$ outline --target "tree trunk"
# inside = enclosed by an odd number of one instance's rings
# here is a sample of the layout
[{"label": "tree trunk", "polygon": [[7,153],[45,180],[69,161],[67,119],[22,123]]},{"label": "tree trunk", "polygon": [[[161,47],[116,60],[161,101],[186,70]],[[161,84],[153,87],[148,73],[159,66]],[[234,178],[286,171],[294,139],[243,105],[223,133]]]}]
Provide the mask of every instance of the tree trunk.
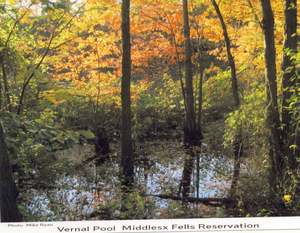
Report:
[{"label": "tree trunk", "polygon": [[187,110],[186,108],[187,116],[187,123],[188,131],[191,132],[196,132],[196,126],[195,117],[194,104],[193,83],[192,63],[191,58],[191,54],[192,48],[191,50],[190,33],[189,19],[188,16],[189,16],[188,9],[188,5],[187,0],[183,0],[183,10],[184,26],[185,48],[185,78],[186,90],[186,94]]},{"label": "tree trunk", "polygon": [[[236,73],[236,69],[234,59],[231,53],[231,49],[230,40],[228,35],[227,28],[224,21],[221,13],[219,7],[215,1],[216,0],[211,0],[219,19],[221,23],[222,28],[225,41],[226,48],[227,54],[228,59],[231,72],[232,94],[233,92],[235,110],[240,111],[240,102],[238,93],[238,89]],[[238,180],[240,171],[240,161],[242,154],[243,150],[242,133],[242,129],[241,125],[237,124],[237,128],[235,134],[233,142],[234,158],[234,168],[233,177],[231,185],[230,196],[235,195]],[[239,111],[238,114],[236,121],[238,122],[239,120]]]},{"label": "tree trunk", "polygon": [[300,158],[300,136],[298,128],[297,130],[298,121],[292,118],[294,114],[293,109],[299,108],[299,102],[293,105],[292,110],[290,107],[290,101],[293,96],[298,97],[299,93],[298,88],[299,88],[298,79],[295,68],[295,57],[290,56],[297,53],[297,0],[284,0],[284,36],[283,49],[282,76],[281,88],[282,96],[281,116],[282,130],[281,134],[282,146],[282,153],[285,157],[283,158],[285,163],[284,170],[283,190],[284,194],[288,192],[294,194],[299,192],[299,175],[297,174],[298,166],[297,158]]},{"label": "tree trunk", "polygon": [[199,89],[198,106],[198,119],[197,130],[200,132],[202,132],[202,111],[203,93],[203,78],[204,74],[203,61],[203,56],[202,45],[198,45],[199,60],[200,66],[200,72]]},{"label": "tree trunk", "polygon": [[[292,123],[292,117],[293,113],[289,109],[289,102],[288,102],[292,95],[298,96],[297,86],[297,80],[295,70],[294,61],[290,55],[297,52],[297,0],[284,0],[284,32],[283,55],[283,60],[281,69],[283,73],[282,80],[282,86],[281,84],[283,98],[282,101],[282,107],[281,111],[282,125],[283,130],[282,131],[283,149],[284,153],[283,154],[287,156],[287,161],[286,167],[292,169],[290,170],[295,170],[297,166],[297,162],[296,157],[300,157],[300,148],[295,147],[289,148],[293,145],[299,145],[299,134],[296,128]],[[287,50],[292,52],[288,54]]]},{"label": "tree trunk", "polygon": [[187,120],[186,125],[184,130],[186,153],[186,157],[184,161],[184,166],[182,180],[182,193],[183,197],[188,197],[190,192],[191,180],[193,169],[194,168],[195,152],[194,147],[201,144],[199,143],[203,138],[201,131],[197,129],[196,118],[194,106],[193,80],[192,65],[191,56],[192,48],[191,50],[190,32],[189,19],[188,4],[187,0],[183,0],[183,12],[184,26],[185,48],[185,63],[186,97],[186,110]]},{"label": "tree trunk", "polygon": [[223,17],[219,9],[219,7],[216,3],[215,0],[211,0],[212,3],[215,9],[222,26],[223,34],[225,40],[226,50],[230,68],[232,70],[231,71],[232,91],[234,99],[234,104],[236,109],[238,109],[240,105],[240,102],[238,94],[238,87],[237,83],[236,70],[235,63],[233,57],[231,53],[231,49],[230,40],[228,35],[227,28],[223,19]]},{"label": "tree trunk", "polygon": [[105,129],[106,128],[98,126],[96,130],[95,146],[96,160],[96,166],[99,166],[109,160],[109,153],[111,152],[109,143],[109,139]]},{"label": "tree trunk", "polygon": [[186,156],[184,162],[184,167],[182,177],[182,183],[181,181],[182,187],[182,197],[184,198],[188,197],[190,193],[192,176],[193,171],[194,167],[195,154],[194,147],[190,145],[186,145]]},{"label": "tree trunk", "polygon": [[184,162],[184,167],[182,177],[182,193],[183,197],[188,197],[190,192],[191,178],[193,170],[194,160],[194,154],[192,150],[192,145],[195,140],[195,130],[196,130],[194,106],[193,83],[192,65],[191,56],[190,28],[189,23],[188,14],[189,16],[188,9],[188,4],[187,0],[183,0],[183,12],[184,26],[185,48],[185,74],[186,96],[186,112],[187,118],[186,127],[184,131],[185,136],[186,156]]},{"label": "tree trunk", "polygon": [[8,109],[11,113],[12,109],[10,98],[10,91],[8,85],[6,69],[5,64],[4,57],[2,57],[2,73],[3,77],[4,89],[6,100],[5,104],[7,109]]},{"label": "tree trunk", "polygon": [[127,193],[131,191],[133,186],[134,176],[133,156],[132,145],[131,120],[131,107],[130,90],[131,68],[131,54],[130,31],[130,15],[129,17],[130,9],[130,0],[122,0],[122,39],[123,43],[122,70],[121,98],[122,100],[122,127],[121,131],[122,135],[121,144],[122,142],[121,151],[122,155],[121,160],[121,183],[123,192]]},{"label": "tree trunk", "polygon": [[271,8],[270,0],[261,0],[261,2],[263,13],[263,27],[265,47],[265,60],[266,96],[267,105],[266,120],[266,128],[268,129],[267,142],[267,151],[271,165],[270,170],[269,177],[269,181],[271,198],[273,198],[276,193],[281,185],[283,164],[281,153],[280,138],[280,133],[279,129],[280,125],[277,98],[276,64],[275,61],[276,57],[276,53],[274,39],[274,19],[273,12]]},{"label": "tree trunk", "polygon": [[5,142],[3,128],[0,122],[0,183],[1,213],[0,211],[1,217],[1,222],[18,222],[22,221],[22,217],[18,208],[17,201],[18,192],[12,178],[12,173],[9,156],[7,152],[7,148]]}]

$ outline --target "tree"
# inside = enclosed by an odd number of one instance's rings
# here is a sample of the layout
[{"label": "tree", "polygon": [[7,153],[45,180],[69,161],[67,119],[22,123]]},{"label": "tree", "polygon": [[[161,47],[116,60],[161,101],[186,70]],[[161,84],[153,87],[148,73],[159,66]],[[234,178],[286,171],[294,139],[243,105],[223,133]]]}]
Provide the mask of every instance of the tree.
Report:
[{"label": "tree", "polygon": [[267,107],[266,112],[266,128],[268,129],[267,136],[267,151],[271,165],[270,168],[269,177],[270,193],[272,199],[277,192],[278,188],[283,184],[280,184],[283,179],[283,172],[284,164],[281,147],[280,136],[280,124],[278,108],[277,97],[276,62],[275,64],[276,57],[276,53],[274,39],[274,19],[273,12],[271,7],[270,0],[261,0],[261,2],[263,13],[263,19],[262,23],[264,35],[265,47],[265,58],[266,98],[267,103],[266,104]]},{"label": "tree", "polygon": [[[185,89],[182,90],[185,104],[186,118],[186,124],[184,130],[184,134],[187,154],[184,163],[184,167],[182,177],[182,194],[183,198],[188,197],[190,192],[191,178],[194,166],[194,162],[196,153],[195,146],[200,146],[203,138],[202,134],[201,129],[196,127],[202,124],[197,124],[196,119],[194,100],[193,78],[192,65],[192,53],[190,35],[189,10],[188,12],[188,0],[183,0],[183,15],[184,27],[185,49]],[[201,107],[201,105],[198,106]]]},{"label": "tree", "polygon": [[121,182],[122,188],[124,195],[124,199],[126,199],[126,193],[131,192],[133,187],[134,177],[133,155],[132,146],[131,118],[131,98],[130,91],[131,69],[131,53],[130,30],[130,0],[122,0],[122,46],[123,50],[122,61],[122,80],[121,93],[122,109],[122,113],[121,144]]},{"label": "tree", "polygon": [[299,120],[298,114],[299,102],[297,99],[299,95],[299,77],[295,67],[297,48],[297,0],[284,0],[284,20],[283,43],[283,57],[281,69],[282,71],[281,89],[282,95],[281,112],[281,123],[282,129],[281,134],[282,158],[284,165],[283,169],[282,180],[279,181],[282,188],[282,195],[287,194],[293,196],[293,205],[297,208],[298,206],[294,201],[297,200],[299,187],[298,188],[299,176],[297,175],[299,164],[297,160],[300,155],[300,138],[297,121]]},{"label": "tree", "polygon": [[233,177],[231,185],[231,194],[229,195],[235,195],[240,169],[240,165],[241,161],[240,161],[242,154],[242,149],[243,145],[242,140],[242,127],[240,123],[239,124],[240,101],[239,97],[237,79],[235,62],[231,52],[231,47],[230,40],[228,35],[227,28],[223,19],[223,17],[220,11],[219,7],[215,1],[216,0],[211,0],[219,19],[221,23],[222,28],[225,41],[227,56],[229,63],[231,74],[231,81],[232,91],[234,99],[234,105],[235,109],[234,110],[238,111],[237,117],[236,122],[237,120],[237,127],[235,135],[233,140],[234,160],[234,170]]},{"label": "tree", "polygon": [[17,198],[18,196],[18,191],[12,178],[12,171],[9,156],[7,152],[7,148],[6,143],[4,138],[4,134],[1,122],[0,124],[0,190],[1,196],[0,194],[1,204],[0,206],[1,208],[0,212],[1,216],[1,222],[18,222],[22,221],[22,217],[18,208]]},{"label": "tree", "polygon": [[296,170],[297,164],[296,157],[300,157],[300,150],[298,147],[300,142],[299,139],[299,135],[297,132],[297,125],[293,119],[293,112],[290,106],[291,98],[297,96],[298,93],[297,88],[297,80],[295,66],[295,53],[297,53],[297,0],[284,0],[284,32],[283,39],[284,37],[283,48],[283,59],[281,69],[283,73],[282,78],[281,86],[283,98],[282,99],[282,105],[281,109],[283,150],[283,154],[287,156],[286,160],[286,168],[290,168],[292,170]]}]

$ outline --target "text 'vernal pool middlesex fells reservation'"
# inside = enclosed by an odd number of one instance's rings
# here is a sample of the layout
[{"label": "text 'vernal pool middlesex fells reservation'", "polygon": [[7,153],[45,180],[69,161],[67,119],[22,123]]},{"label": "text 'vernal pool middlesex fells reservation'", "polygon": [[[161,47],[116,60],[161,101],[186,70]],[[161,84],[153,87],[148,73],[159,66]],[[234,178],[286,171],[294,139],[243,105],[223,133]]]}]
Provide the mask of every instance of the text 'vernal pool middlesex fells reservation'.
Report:
[{"label": "text 'vernal pool middlesex fells reservation'", "polygon": [[116,233],[149,232],[157,233],[162,232],[164,233],[169,232],[183,233],[188,232],[192,233],[199,232],[257,232],[274,232],[278,233],[289,232],[300,232],[300,217],[271,217],[269,218],[232,218],[210,219],[173,219],[150,220],[133,220],[111,221],[91,221],[69,222],[44,222],[0,223],[0,232],[6,233],[23,232],[38,233],[81,232],[112,232]]}]

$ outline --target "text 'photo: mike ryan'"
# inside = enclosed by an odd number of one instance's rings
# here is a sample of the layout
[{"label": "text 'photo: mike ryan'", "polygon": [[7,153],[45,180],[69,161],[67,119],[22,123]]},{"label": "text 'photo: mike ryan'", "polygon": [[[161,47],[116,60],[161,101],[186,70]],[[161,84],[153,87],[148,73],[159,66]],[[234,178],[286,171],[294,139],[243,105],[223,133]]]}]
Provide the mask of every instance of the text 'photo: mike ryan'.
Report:
[{"label": "text 'photo: mike ryan'", "polygon": [[236,229],[259,229],[259,224],[240,223],[238,224],[196,224],[195,225],[189,224],[184,224],[180,225],[176,224],[168,225],[126,225],[107,227],[95,226],[91,227],[71,228],[61,227],[57,227],[59,232],[87,232],[91,231],[96,232],[128,232],[137,231],[141,232],[158,231],[175,231],[186,230],[190,231],[197,230],[207,230]]}]

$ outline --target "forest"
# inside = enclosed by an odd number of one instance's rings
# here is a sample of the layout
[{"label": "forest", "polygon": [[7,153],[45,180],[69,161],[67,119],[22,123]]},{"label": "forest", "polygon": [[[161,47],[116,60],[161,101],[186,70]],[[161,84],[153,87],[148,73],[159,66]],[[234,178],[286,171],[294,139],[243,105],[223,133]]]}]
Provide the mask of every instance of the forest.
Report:
[{"label": "forest", "polygon": [[288,216],[300,216],[300,130],[300,57],[297,51],[298,37],[297,0],[81,0],[0,0],[0,174],[1,222],[13,222],[142,219]]}]

